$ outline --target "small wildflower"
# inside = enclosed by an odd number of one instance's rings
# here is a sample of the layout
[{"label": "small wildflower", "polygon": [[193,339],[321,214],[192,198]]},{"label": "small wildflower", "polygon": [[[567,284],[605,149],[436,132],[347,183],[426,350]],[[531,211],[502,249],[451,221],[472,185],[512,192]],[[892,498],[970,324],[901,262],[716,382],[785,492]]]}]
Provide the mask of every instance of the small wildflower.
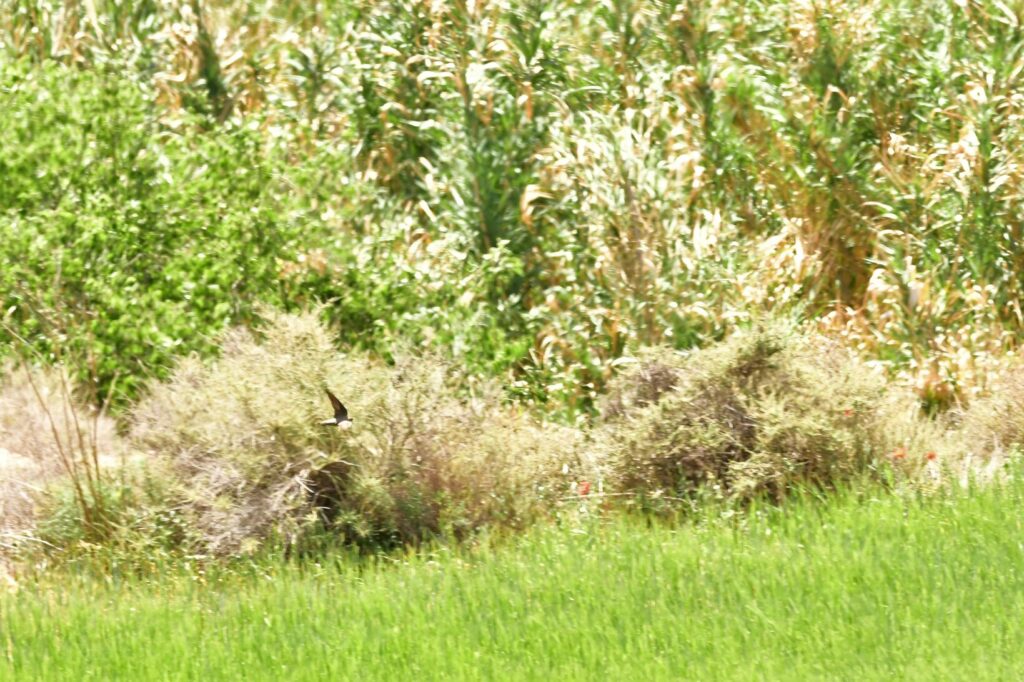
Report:
[{"label": "small wildflower", "polygon": [[927,461],[935,461],[937,458],[937,454],[933,451],[929,451],[931,452],[926,453],[925,457]]},{"label": "small wildflower", "polygon": [[893,460],[898,461],[906,459],[906,449],[903,447],[899,447],[890,455]]},{"label": "small wildflower", "polygon": [[590,483],[587,481],[581,481],[579,485],[578,491],[581,496],[585,496],[589,494],[590,490]]},{"label": "small wildflower", "polygon": [[853,408],[848,408],[843,411],[844,416],[848,418],[853,416],[854,412]]}]

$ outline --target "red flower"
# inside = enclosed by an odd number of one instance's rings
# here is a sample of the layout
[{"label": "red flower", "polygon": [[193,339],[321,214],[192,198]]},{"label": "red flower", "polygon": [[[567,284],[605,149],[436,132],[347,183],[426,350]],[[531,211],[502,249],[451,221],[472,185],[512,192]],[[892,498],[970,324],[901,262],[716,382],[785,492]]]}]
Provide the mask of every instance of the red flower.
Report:
[{"label": "red flower", "polygon": [[928,461],[933,461],[937,459],[937,454],[933,451],[929,451],[925,456]]},{"label": "red flower", "polygon": [[587,481],[580,481],[578,488],[580,496],[585,496],[589,494],[590,490],[590,483]]},{"label": "red flower", "polygon": [[902,460],[906,458],[906,449],[903,447],[899,447],[890,455],[892,459],[897,461]]}]

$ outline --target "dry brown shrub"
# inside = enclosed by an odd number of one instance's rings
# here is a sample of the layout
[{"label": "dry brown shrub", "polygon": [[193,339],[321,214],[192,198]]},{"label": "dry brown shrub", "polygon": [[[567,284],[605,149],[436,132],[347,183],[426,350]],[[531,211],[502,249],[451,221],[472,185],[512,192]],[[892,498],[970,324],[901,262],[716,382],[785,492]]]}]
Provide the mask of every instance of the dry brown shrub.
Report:
[{"label": "dry brown shrub", "polygon": [[[314,313],[299,315],[267,313],[265,326],[256,334],[236,329],[225,336],[220,359],[206,365],[192,359],[182,363],[168,382],[156,387],[134,413],[133,440],[138,447],[170,461],[199,546],[219,554],[251,551],[273,536],[294,545],[324,529],[362,546],[378,547],[418,541],[446,533],[460,538],[484,526],[520,527],[550,507],[551,500],[564,490],[562,466],[573,462],[577,431],[539,423],[485,393],[468,400],[458,396],[447,367],[436,359],[409,356],[387,366],[363,356],[340,354]],[[355,426],[346,431],[318,424],[331,414],[324,387],[333,390],[348,407]]]},{"label": "dry brown shrub", "polygon": [[709,484],[731,497],[746,498],[760,493],[780,499],[794,484],[828,485],[865,473],[905,440],[922,438],[923,431],[911,396],[887,389],[883,376],[856,359],[847,349],[823,337],[802,335],[777,323],[754,331],[738,333],[722,344],[688,354],[651,352],[613,384],[606,410],[607,421],[602,434],[618,487],[645,500],[688,495]]}]

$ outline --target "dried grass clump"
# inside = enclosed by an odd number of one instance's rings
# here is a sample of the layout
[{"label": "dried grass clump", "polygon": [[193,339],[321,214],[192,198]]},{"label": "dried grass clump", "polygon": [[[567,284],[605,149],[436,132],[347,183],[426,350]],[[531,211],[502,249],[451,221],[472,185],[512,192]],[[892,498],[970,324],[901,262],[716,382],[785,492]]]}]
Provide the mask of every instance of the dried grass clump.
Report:
[{"label": "dried grass clump", "polygon": [[959,429],[970,457],[984,464],[986,470],[999,465],[1013,452],[1024,452],[1024,366],[1019,364],[997,377],[989,394],[972,402],[968,407],[957,414]]},{"label": "dried grass clump", "polygon": [[124,453],[114,420],[101,411],[76,399],[70,378],[55,368],[40,369],[9,365],[0,369],[0,532],[19,534],[33,526],[38,495],[48,485],[68,476],[91,506],[95,501],[93,494],[101,467],[117,465]]},{"label": "dried grass clump", "polygon": [[[0,446],[0,533],[18,533],[31,526],[33,515],[33,492],[37,490],[39,485],[47,477],[47,473],[31,460]],[[6,543],[0,545],[0,554],[3,553]]]},{"label": "dried grass clump", "polygon": [[59,466],[62,448],[67,452],[75,448],[89,446],[94,439],[100,456],[111,464],[122,451],[122,445],[118,438],[114,419],[105,414],[98,414],[96,408],[76,399],[75,388],[66,373],[62,377],[58,368],[32,369],[20,365],[0,368],[0,446],[47,468]]},{"label": "dried grass clump", "polygon": [[761,493],[779,499],[795,484],[829,485],[860,473],[894,447],[897,438],[917,438],[917,414],[899,409],[900,401],[887,392],[884,379],[837,344],[821,337],[805,337],[779,324],[738,334],[722,344],[686,355],[663,352],[650,354],[613,384],[607,407],[604,435],[619,487],[649,501],[661,497],[685,496],[706,485],[716,485],[728,496],[744,499]]},{"label": "dried grass clump", "polygon": [[[225,336],[220,359],[205,365],[195,360],[184,361],[168,382],[160,386],[136,409],[133,436],[137,445],[171,462],[198,545],[219,554],[250,551],[274,536],[296,544],[324,529],[364,547],[392,546],[450,533],[459,538],[487,525],[520,527],[546,508],[558,490],[562,467],[574,454],[576,431],[537,423],[486,395],[467,400],[458,398],[446,367],[437,360],[407,357],[388,367],[361,356],[339,354],[314,314],[294,315],[269,313],[259,335],[236,329]],[[336,391],[355,419],[348,432],[318,425],[331,412],[323,388]]]}]

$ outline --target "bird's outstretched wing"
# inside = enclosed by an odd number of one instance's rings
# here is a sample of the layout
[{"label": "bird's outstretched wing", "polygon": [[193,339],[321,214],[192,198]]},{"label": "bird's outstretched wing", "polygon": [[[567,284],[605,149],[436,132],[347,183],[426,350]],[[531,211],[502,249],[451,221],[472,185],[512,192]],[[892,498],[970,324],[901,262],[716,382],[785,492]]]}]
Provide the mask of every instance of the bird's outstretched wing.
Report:
[{"label": "bird's outstretched wing", "polygon": [[348,412],[346,408],[336,396],[330,391],[330,390],[325,389],[334,410],[334,418],[338,424],[348,420]]}]

